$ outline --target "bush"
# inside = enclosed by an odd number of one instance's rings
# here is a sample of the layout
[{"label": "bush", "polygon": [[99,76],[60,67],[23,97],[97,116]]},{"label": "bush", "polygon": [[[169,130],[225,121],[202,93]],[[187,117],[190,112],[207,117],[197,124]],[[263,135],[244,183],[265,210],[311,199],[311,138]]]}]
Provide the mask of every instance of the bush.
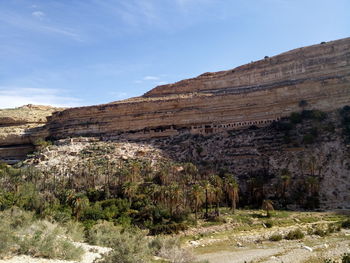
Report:
[{"label": "bush", "polygon": [[84,227],[81,223],[74,221],[70,221],[66,223],[63,226],[65,230],[65,235],[72,239],[73,241],[78,242],[82,242],[85,240]]},{"label": "bush", "polygon": [[273,222],[269,220],[270,221],[268,221],[264,223],[267,228],[272,228],[273,226]]},{"label": "bush", "polygon": [[327,229],[324,229],[320,227],[317,227],[315,230],[314,229],[312,234],[317,235],[321,237],[325,237],[325,236],[329,235],[329,233]]},{"label": "bush", "polygon": [[342,222],[341,227],[346,229],[350,229],[350,219],[346,219],[348,220]]},{"label": "bush", "polygon": [[108,241],[109,247],[113,248],[111,251],[103,255],[101,259],[95,260],[95,262],[104,263],[140,263],[149,262],[152,255],[146,239],[144,233],[139,230],[135,229],[131,231],[117,231],[110,233],[110,237]]},{"label": "bush", "polygon": [[163,258],[172,263],[188,263],[193,262],[194,257],[193,257],[192,253],[188,250],[181,248],[179,239],[175,238],[163,237],[157,237],[150,243],[150,247],[154,250],[154,254],[162,258]]},{"label": "bush", "polygon": [[29,255],[36,257],[53,258],[68,260],[80,260],[84,251],[81,247],[76,247],[70,242],[68,240],[61,237],[63,233],[62,229],[57,226],[46,221],[39,221],[31,226],[22,238],[18,241],[19,249],[19,253]]},{"label": "bush", "polygon": [[285,239],[289,240],[293,240],[300,239],[304,238],[304,233],[299,229],[294,229],[296,230],[292,230],[286,235]]},{"label": "bush", "polygon": [[318,110],[306,110],[302,111],[301,115],[303,119],[312,119],[316,120],[321,121],[325,119],[326,119],[327,115],[326,113]]},{"label": "bush", "polygon": [[84,251],[80,248],[76,247],[63,236],[68,231],[56,224],[41,220],[35,220],[32,213],[23,211],[17,208],[12,208],[12,209],[1,212],[0,217],[1,226],[0,233],[0,258],[12,254],[24,254],[39,257],[54,258],[68,260],[79,260]]},{"label": "bush", "polygon": [[292,112],[294,113],[291,113],[290,117],[290,121],[295,124],[303,122],[302,121],[302,117],[300,113]]},{"label": "bush", "polygon": [[332,223],[328,225],[328,232],[331,233],[339,232],[341,229],[341,225],[338,223]]},{"label": "bush", "polygon": [[166,224],[159,224],[155,225],[150,228],[150,232],[152,235],[163,234],[176,234],[187,229],[188,228],[186,224],[182,223],[170,223]]},{"label": "bush", "polygon": [[342,259],[342,263],[350,263],[350,253],[345,253],[344,255],[343,253]]},{"label": "bush", "polygon": [[282,240],[282,238],[283,238],[281,234],[275,233],[277,234],[272,234],[274,235],[270,236],[269,240],[271,241],[275,241],[274,242]]},{"label": "bush", "polygon": [[114,223],[105,221],[100,221],[100,222],[94,225],[88,232],[87,239],[88,243],[92,244],[93,245],[105,246],[110,247],[114,242],[115,237],[122,231],[121,227],[115,226]]}]

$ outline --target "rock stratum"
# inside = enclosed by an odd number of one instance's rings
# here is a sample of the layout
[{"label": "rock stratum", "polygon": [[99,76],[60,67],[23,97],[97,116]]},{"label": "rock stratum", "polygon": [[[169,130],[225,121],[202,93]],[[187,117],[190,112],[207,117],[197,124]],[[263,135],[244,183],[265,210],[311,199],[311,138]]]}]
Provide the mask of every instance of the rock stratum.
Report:
[{"label": "rock stratum", "polygon": [[48,106],[26,105],[15,109],[8,109],[0,110],[0,160],[5,161],[10,163],[14,163],[24,158],[29,153],[33,152],[38,141],[43,139],[48,135],[45,126],[47,122],[47,117],[54,112],[63,109],[61,108],[56,108]]},{"label": "rock stratum", "polygon": [[[106,160],[123,160],[145,158],[152,163],[162,160],[181,162],[192,162],[205,171],[217,172],[221,169],[235,174],[240,182],[242,195],[246,195],[250,188],[259,187],[251,182],[264,182],[264,196],[271,197],[277,190],[270,185],[278,185],[284,168],[290,172],[291,183],[289,196],[302,196],[301,192],[307,192],[307,178],[318,178],[320,208],[350,208],[350,182],[349,178],[350,160],[349,132],[344,122],[346,114],[350,115],[350,107],[345,107],[347,112],[341,115],[339,109],[350,104],[350,37],[339,40],[297,49],[269,58],[247,64],[231,70],[213,73],[206,73],[194,78],[156,87],[142,96],[101,105],[63,109],[29,105],[20,108],[0,111],[0,160],[12,163],[22,160],[40,144],[40,140],[49,139],[55,141],[55,145],[46,149],[23,162],[40,167],[52,167],[59,172],[90,160],[90,154],[109,153],[95,158]],[[294,112],[300,112],[301,122],[294,122],[288,117]]]},{"label": "rock stratum", "polygon": [[[55,140],[72,137],[91,136],[106,139],[144,139],[173,136],[184,134],[199,134],[208,135],[223,131],[252,126],[267,126],[272,122],[290,114],[302,110],[300,102],[307,102],[308,108],[331,111],[350,103],[350,38],[338,40],[293,50],[273,57],[268,57],[230,70],[213,73],[206,73],[194,78],[180,81],[176,83],[156,87],[142,96],[101,105],[64,109],[45,109],[44,117],[33,119],[39,110],[27,108],[27,112],[21,120],[6,116],[10,111],[2,111],[0,118],[1,135],[0,142],[0,158],[4,159],[30,151],[36,138],[45,137]],[[27,148],[19,154],[21,146]]]},{"label": "rock stratum", "polygon": [[311,108],[327,111],[333,110],[349,103],[350,99],[350,38],[339,40],[297,49],[269,58],[247,64],[231,70],[213,73],[206,73],[194,78],[167,85],[159,86],[139,97],[107,104],[87,107],[72,108],[59,112],[54,113],[49,119],[48,128],[50,136],[55,139],[79,136],[122,137],[131,139],[170,136],[185,133],[211,134],[222,130],[233,129],[253,125],[262,126],[296,111],[300,111],[299,101],[306,101]]}]

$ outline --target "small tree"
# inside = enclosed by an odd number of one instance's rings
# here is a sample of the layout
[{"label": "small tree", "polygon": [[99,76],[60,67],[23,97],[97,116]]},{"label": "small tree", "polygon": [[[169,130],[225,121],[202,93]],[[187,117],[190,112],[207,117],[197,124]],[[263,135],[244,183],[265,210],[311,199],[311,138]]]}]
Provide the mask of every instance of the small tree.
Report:
[{"label": "small tree", "polygon": [[262,206],[262,210],[263,208],[266,212],[266,216],[268,217],[272,217],[271,216],[270,212],[274,210],[273,203],[271,200],[263,200]]}]

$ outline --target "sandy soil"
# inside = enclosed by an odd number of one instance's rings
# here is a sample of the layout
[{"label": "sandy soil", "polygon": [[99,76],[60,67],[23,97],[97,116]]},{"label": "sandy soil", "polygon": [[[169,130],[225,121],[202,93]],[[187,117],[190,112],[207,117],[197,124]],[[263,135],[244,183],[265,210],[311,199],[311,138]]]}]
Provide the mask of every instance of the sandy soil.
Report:
[{"label": "sandy soil", "polygon": [[[100,255],[109,251],[110,249],[108,248],[93,246],[83,243],[74,243],[78,246],[82,247],[85,251],[85,253],[81,261],[78,262],[83,263],[92,263],[95,259],[100,257]],[[21,255],[22,256],[16,256],[9,259],[1,260],[0,259],[0,263],[76,263],[76,261],[69,261],[53,259],[33,258],[33,257]]]}]

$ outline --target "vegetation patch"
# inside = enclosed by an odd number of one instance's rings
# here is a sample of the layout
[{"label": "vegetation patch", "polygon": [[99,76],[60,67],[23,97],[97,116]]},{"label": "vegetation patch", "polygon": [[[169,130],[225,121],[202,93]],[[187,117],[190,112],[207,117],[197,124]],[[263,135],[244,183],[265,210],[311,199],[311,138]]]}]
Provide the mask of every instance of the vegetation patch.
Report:
[{"label": "vegetation patch", "polygon": [[304,234],[300,229],[294,229],[296,230],[291,230],[285,237],[285,239],[290,240],[303,239],[305,235]]}]

